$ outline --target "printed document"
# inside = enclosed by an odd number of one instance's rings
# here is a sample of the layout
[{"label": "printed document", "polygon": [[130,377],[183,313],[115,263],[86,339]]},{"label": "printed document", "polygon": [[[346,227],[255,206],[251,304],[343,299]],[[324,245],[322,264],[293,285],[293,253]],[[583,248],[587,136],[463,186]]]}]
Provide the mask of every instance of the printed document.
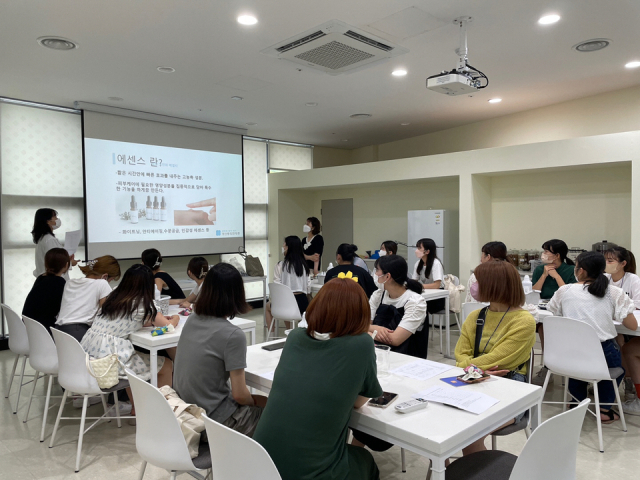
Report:
[{"label": "printed document", "polygon": [[482,393],[461,389],[456,389],[446,385],[435,386],[412,395],[415,398],[421,398],[432,402],[439,403],[454,407],[476,414],[481,414],[497,403],[499,400]]}]

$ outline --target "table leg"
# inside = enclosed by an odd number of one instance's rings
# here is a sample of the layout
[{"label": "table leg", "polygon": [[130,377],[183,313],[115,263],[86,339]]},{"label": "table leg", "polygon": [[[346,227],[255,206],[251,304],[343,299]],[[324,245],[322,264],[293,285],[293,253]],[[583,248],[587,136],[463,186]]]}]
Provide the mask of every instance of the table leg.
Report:
[{"label": "table leg", "polygon": [[250,338],[250,345],[255,345],[256,341],[256,332],[255,328],[253,328],[249,330]]},{"label": "table leg", "polygon": [[445,458],[439,459],[431,459],[431,480],[445,480]]},{"label": "table leg", "polygon": [[446,333],[446,351],[445,358],[454,358],[451,356],[450,341],[450,311],[449,296],[445,296],[445,319],[446,323],[445,327]]},{"label": "table leg", "polygon": [[151,376],[150,381],[153,386],[157,388],[157,377],[158,373],[157,366],[157,354],[158,350],[154,348],[150,348],[150,364]]},{"label": "table leg", "polygon": [[267,301],[266,292],[266,287],[267,285],[266,278],[263,278],[263,324],[266,328],[266,305]]}]

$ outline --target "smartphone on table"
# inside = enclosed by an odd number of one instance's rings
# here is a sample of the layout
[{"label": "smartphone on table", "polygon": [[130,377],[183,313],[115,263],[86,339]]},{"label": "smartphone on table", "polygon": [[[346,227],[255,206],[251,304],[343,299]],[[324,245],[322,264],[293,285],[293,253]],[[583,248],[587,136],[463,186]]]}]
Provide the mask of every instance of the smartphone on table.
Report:
[{"label": "smartphone on table", "polygon": [[383,392],[383,395],[379,397],[370,399],[368,403],[371,407],[385,408],[396,400],[399,394],[388,392]]}]

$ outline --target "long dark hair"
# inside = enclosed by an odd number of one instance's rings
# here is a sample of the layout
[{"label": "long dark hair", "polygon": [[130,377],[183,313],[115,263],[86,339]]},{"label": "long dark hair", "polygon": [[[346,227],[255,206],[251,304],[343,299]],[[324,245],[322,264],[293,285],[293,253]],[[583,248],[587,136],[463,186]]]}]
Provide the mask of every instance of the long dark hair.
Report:
[{"label": "long dark hair", "polygon": [[283,265],[283,270],[290,272],[294,271],[296,276],[301,277],[304,275],[308,275],[310,270],[305,260],[301,240],[296,236],[289,236],[284,239],[284,242],[287,247],[287,251],[284,258]]},{"label": "long dark hair", "polygon": [[139,264],[135,264],[126,271],[119,285],[106,299],[102,307],[100,315],[111,320],[123,317],[132,317],[133,314],[141,305],[144,310],[143,322],[155,319],[157,312],[154,302],[154,291],[155,287],[153,274],[150,268],[144,265]]},{"label": "long dark hair", "polygon": [[424,249],[425,250],[429,250],[427,257],[426,265],[422,258],[419,261],[417,271],[418,275],[420,275],[424,266],[425,268],[426,266],[424,275],[428,278],[430,276],[434,262],[437,257],[436,243],[432,239],[428,238],[424,238],[416,241],[416,246]]},{"label": "long dark hair", "polygon": [[547,250],[555,254],[560,254],[561,262],[565,262],[569,265],[574,265],[574,263],[571,259],[567,258],[568,251],[568,247],[565,242],[559,239],[552,239],[542,244],[542,250]]},{"label": "long dark hair", "polygon": [[386,252],[387,252],[387,255],[393,254],[397,254],[398,246],[396,242],[388,240],[389,241],[386,241],[382,242],[381,247],[384,247]]},{"label": "long dark hair", "polygon": [[34,244],[37,244],[38,242],[44,235],[49,234],[55,236],[51,227],[47,223],[53,216],[57,216],[58,212],[56,210],[49,208],[41,208],[36,211],[34,218],[34,223],[33,228],[31,232]]},{"label": "long dark hair", "polygon": [[148,267],[152,270],[155,270],[160,268],[162,261],[162,257],[160,253],[157,249],[151,248],[153,249],[147,249],[142,252],[141,257],[142,263]]},{"label": "long dark hair", "polygon": [[632,252],[621,246],[617,246],[608,249],[604,254],[606,259],[612,257],[616,259],[620,263],[626,260],[626,264],[623,271],[631,273],[636,274],[636,262],[635,257]]},{"label": "long dark hair", "polygon": [[412,279],[408,278],[408,266],[406,261],[402,256],[397,255],[382,256],[375,263],[375,268],[378,268],[385,274],[389,273],[394,281],[398,284],[404,286],[408,289],[416,293],[421,294],[423,289],[420,283]]},{"label": "long dark hair", "polygon": [[244,286],[242,277],[236,268],[229,264],[225,263],[218,263],[212,267],[206,275],[194,307],[194,311],[198,315],[232,319],[239,314],[247,313],[251,308],[246,301]]},{"label": "long dark hair", "polygon": [[359,249],[356,245],[344,243],[339,245],[336,252],[336,256],[339,255],[342,257],[343,261],[349,262],[353,264],[353,261],[356,255],[355,252]]},{"label": "long dark hair", "polygon": [[507,249],[506,245],[502,242],[497,241],[493,241],[487,243],[483,246],[481,251],[486,255],[490,255],[492,259],[501,260],[506,260],[507,256]]},{"label": "long dark hair", "polygon": [[591,294],[599,298],[603,298],[605,296],[609,282],[608,278],[604,274],[606,263],[605,257],[601,253],[588,251],[580,254],[576,259],[576,267],[584,270],[588,276],[588,282],[585,286]]}]

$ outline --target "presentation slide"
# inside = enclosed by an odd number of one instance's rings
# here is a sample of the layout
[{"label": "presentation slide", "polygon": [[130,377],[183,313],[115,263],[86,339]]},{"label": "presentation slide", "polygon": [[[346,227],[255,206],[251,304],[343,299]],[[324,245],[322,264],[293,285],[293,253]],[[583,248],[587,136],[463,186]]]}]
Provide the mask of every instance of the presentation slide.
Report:
[{"label": "presentation slide", "polygon": [[88,254],[90,258],[109,253],[119,258],[137,258],[145,248],[158,248],[164,256],[236,252],[244,237],[243,212],[243,168],[242,155],[140,144],[90,138],[85,138],[85,174]]}]

